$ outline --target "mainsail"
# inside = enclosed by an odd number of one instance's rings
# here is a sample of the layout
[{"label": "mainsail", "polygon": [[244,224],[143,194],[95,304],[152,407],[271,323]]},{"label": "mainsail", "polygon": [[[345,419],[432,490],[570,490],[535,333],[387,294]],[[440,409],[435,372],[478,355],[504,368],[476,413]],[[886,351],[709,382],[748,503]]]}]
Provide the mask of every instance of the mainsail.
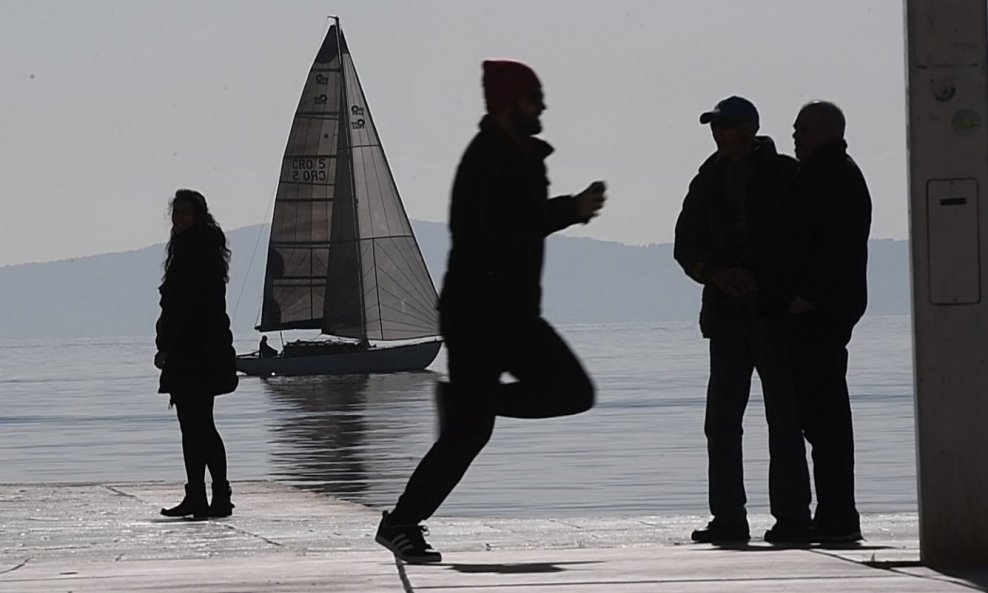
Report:
[{"label": "mainsail", "polygon": [[319,329],[325,334],[371,340],[401,340],[437,335],[437,295],[409,223],[342,32],[338,23],[331,27],[311,67],[294,118],[282,164],[271,229],[260,330]]}]

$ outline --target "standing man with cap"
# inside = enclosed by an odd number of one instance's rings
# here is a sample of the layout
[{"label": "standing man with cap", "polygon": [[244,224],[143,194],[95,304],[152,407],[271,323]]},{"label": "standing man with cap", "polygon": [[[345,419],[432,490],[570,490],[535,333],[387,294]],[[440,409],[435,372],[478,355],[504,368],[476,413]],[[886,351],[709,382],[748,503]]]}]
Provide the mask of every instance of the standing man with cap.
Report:
[{"label": "standing man with cap", "polygon": [[[451,492],[491,436],[496,416],[523,418],[547,418],[580,413],[593,407],[594,385],[569,347],[541,315],[541,280],[545,236],[576,223],[586,223],[600,212],[605,199],[603,182],[595,182],[578,195],[548,198],[548,182],[544,160],[554,149],[536,136],[542,129],[539,115],[546,109],[540,81],[528,66],[514,61],[484,61],[483,86],[487,109],[479,130],[462,157],[453,184],[450,214],[451,248],[439,304],[441,333],[447,346],[449,383],[439,383],[436,394],[441,427],[438,439],[417,467],[392,512],[384,512],[375,539],[402,560],[411,563],[439,562],[442,556],[425,541],[420,523],[432,515]],[[500,383],[503,371],[515,376],[516,382]]]},{"label": "standing man with cap", "polygon": [[693,541],[719,544],[745,542],[750,540],[743,475],[742,422],[750,391],[752,373],[756,369],[762,382],[769,435],[770,468],[769,479],[770,508],[777,524],[764,535],[768,542],[804,541],[809,525],[809,486],[803,438],[795,414],[790,370],[784,343],[783,318],[765,271],[767,233],[776,220],[785,190],[798,166],[792,158],[778,154],[770,137],[756,136],[760,118],[753,103],[734,95],[719,102],[713,110],[700,115],[700,124],[709,124],[717,149],[700,167],[690,186],[676,225],[674,256],[690,278],[703,285],[700,327],[703,336],[709,339],[710,375],[707,389],[704,431],[707,439],[709,505],[713,518],[706,527],[692,532]]}]

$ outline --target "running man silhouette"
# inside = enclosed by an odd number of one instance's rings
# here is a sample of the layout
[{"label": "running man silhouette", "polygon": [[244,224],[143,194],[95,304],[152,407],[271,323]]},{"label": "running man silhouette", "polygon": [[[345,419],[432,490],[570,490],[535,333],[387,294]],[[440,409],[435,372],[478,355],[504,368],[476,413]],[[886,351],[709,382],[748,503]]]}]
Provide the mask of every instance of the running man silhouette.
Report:
[{"label": "running man silhouette", "polygon": [[[570,348],[541,315],[541,276],[546,235],[597,216],[605,201],[603,182],[595,182],[578,195],[548,198],[548,182],[544,160],[554,149],[536,136],[542,129],[540,116],[546,107],[540,81],[530,67],[514,61],[484,61],[483,85],[487,109],[477,134],[464,152],[453,184],[450,217],[452,241],[439,307],[441,332],[447,348],[449,382],[437,385],[437,404],[440,420],[440,437],[419,464],[392,512],[384,512],[375,540],[409,563],[439,562],[442,556],[424,540],[425,528],[419,524],[434,513],[451,492],[491,436],[496,416],[523,418],[547,418],[580,413],[593,407],[594,385]],[[503,371],[512,374],[518,381],[504,384],[499,380]]]}]

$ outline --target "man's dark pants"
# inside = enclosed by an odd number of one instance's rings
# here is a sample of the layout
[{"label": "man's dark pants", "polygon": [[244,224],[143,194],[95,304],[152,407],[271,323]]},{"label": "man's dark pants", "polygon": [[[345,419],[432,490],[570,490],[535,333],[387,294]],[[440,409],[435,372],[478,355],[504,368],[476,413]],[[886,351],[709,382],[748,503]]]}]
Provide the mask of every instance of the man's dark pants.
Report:
[{"label": "man's dark pants", "polygon": [[[594,402],[594,386],[577,358],[564,341],[545,320],[535,317],[522,323],[498,322],[480,316],[443,313],[439,322],[447,350],[450,391],[446,417],[439,437],[413,473],[389,520],[394,524],[417,524],[433,514],[461,479],[469,466],[488,441],[492,433],[496,416],[520,418],[548,418],[579,413],[590,409]],[[500,383],[501,372],[509,372],[517,382]]]},{"label": "man's dark pants", "polygon": [[746,498],[743,476],[742,437],[742,422],[750,391],[752,372],[757,369],[762,384],[769,437],[769,491],[771,512],[779,522],[805,527],[809,522],[810,491],[803,437],[796,415],[791,371],[786,347],[784,321],[744,315],[725,316],[710,342],[710,376],[707,393],[705,427],[708,450],[709,503],[711,512],[716,520],[730,523],[746,521]]},{"label": "man's dark pants", "polygon": [[818,523],[854,528],[858,526],[859,519],[854,500],[854,458],[852,420],[846,376],[848,359],[847,347],[854,324],[828,318],[816,311],[788,316],[786,327],[796,385],[798,414],[807,440],[811,445],[817,505],[814,520]]}]

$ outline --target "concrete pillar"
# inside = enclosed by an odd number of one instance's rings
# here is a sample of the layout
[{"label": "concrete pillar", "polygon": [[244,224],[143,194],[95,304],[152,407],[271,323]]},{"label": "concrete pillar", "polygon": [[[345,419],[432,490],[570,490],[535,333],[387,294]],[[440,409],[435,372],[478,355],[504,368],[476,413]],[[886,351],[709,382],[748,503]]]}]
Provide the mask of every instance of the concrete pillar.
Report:
[{"label": "concrete pillar", "polygon": [[921,559],[933,568],[988,566],[988,297],[984,292],[988,269],[988,137],[988,96],[986,92],[986,0],[906,0],[908,79],[908,131],[916,404]]}]

